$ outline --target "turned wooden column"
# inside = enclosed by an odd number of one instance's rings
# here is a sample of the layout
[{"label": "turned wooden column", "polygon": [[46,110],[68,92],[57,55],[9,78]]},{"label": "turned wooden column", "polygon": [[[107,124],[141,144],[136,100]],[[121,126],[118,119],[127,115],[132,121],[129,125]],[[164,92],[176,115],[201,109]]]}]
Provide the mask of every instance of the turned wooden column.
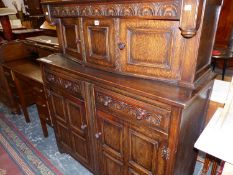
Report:
[{"label": "turned wooden column", "polygon": [[0,20],[3,30],[4,38],[9,41],[14,39],[11,26],[10,21],[8,15],[16,14],[15,13],[15,11],[11,9],[7,8],[0,8]]}]

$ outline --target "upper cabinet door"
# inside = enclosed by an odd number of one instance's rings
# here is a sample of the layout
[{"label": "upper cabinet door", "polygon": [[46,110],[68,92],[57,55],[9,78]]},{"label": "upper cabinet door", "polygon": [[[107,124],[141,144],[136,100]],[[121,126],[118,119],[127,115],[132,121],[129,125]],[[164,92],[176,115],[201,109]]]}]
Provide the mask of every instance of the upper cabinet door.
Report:
[{"label": "upper cabinet door", "polygon": [[90,19],[86,18],[88,19],[84,19],[83,24],[84,36],[86,52],[86,58],[87,64],[91,64],[92,66],[96,66],[102,68],[114,68],[115,66],[115,38],[115,34],[114,19]]},{"label": "upper cabinet door", "polygon": [[79,20],[75,19],[71,19],[67,18],[68,19],[62,19],[61,22],[61,26],[63,38],[64,55],[71,56],[73,60],[83,61],[82,48],[82,42],[80,32],[80,24]]},{"label": "upper cabinet door", "polygon": [[120,52],[120,59],[121,71],[125,73],[130,74],[137,76],[150,77],[148,78],[158,79],[177,80],[179,77],[180,56],[181,40],[178,21],[149,20],[132,20],[122,19],[120,25],[120,41],[118,45]]}]

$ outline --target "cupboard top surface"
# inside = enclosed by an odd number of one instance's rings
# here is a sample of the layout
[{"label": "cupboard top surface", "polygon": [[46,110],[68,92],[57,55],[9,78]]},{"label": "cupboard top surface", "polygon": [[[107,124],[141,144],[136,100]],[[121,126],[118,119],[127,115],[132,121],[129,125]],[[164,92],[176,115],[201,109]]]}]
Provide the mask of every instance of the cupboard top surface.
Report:
[{"label": "cupboard top surface", "polygon": [[[102,86],[104,84],[115,88],[119,88],[128,92],[132,92],[135,94],[146,97],[153,100],[158,100],[165,103],[181,107],[185,107],[189,105],[197,94],[201,93],[201,91],[205,89],[204,86],[207,87],[205,83],[199,88],[194,90],[176,86],[177,85],[171,85],[157,81],[152,80],[148,80],[141,78],[132,77],[121,75],[116,74],[95,69],[83,66],[69,59],[65,59],[62,55],[58,54],[54,54],[47,57],[46,59],[40,60],[43,64],[53,66],[61,70],[71,74],[75,74],[85,81]],[[215,74],[211,74],[209,80],[212,80],[214,78]],[[205,82],[211,82],[207,81]]]}]

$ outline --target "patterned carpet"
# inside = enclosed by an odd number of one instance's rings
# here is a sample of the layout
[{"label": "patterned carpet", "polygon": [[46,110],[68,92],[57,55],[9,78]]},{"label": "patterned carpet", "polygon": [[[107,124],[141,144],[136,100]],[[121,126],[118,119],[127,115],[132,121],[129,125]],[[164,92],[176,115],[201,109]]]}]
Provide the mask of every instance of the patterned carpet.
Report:
[{"label": "patterned carpet", "polygon": [[[73,158],[66,154],[60,154],[57,147],[55,138],[53,130],[51,127],[47,127],[49,128],[49,137],[44,139],[38,116],[36,108],[36,106],[32,106],[28,108],[29,114],[31,121],[31,123],[26,123],[24,119],[23,115],[14,115],[10,113],[9,112],[5,106],[0,103],[0,112],[4,113],[5,117],[17,127],[26,137],[45,157],[49,159],[55,167],[65,175],[93,175],[88,170],[76,161]],[[195,169],[195,171],[193,175],[199,175],[202,167],[202,163],[198,162],[197,163]],[[0,169],[0,175],[1,175],[1,167]]]},{"label": "patterned carpet", "polygon": [[6,107],[0,103],[0,112],[4,113],[5,117],[16,126],[37,149],[46,157],[51,161],[53,165],[59,169],[64,175],[92,175],[89,171],[67,154],[60,154],[57,147],[55,138],[53,130],[50,126],[49,128],[49,136],[48,138],[44,138],[40,124],[37,111],[36,106],[32,106],[28,108],[29,114],[31,121],[31,123],[26,123],[24,119],[23,115],[14,115],[10,114]]},{"label": "patterned carpet", "polygon": [[0,169],[3,171],[2,174],[11,175],[19,175],[23,174],[34,175],[62,175],[62,173],[57,170],[50,162],[47,158],[40,153],[24,136],[14,125],[5,118],[3,113],[0,113],[0,165]]}]

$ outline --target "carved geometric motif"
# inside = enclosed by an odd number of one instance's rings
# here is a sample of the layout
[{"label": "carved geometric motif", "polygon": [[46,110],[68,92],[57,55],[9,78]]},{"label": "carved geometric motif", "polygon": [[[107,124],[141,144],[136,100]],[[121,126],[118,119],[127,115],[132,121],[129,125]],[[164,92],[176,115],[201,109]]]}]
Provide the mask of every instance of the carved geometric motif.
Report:
[{"label": "carved geometric motif", "polygon": [[179,15],[180,8],[179,1],[167,1],[165,2],[155,2],[139,3],[135,3],[119,4],[121,3],[115,4],[105,4],[87,5],[83,5],[61,6],[51,6],[51,16],[54,17],[66,17],[91,16],[102,16],[123,17],[131,16],[144,17],[150,17],[163,16],[168,18],[172,18],[179,19],[180,13]]}]

